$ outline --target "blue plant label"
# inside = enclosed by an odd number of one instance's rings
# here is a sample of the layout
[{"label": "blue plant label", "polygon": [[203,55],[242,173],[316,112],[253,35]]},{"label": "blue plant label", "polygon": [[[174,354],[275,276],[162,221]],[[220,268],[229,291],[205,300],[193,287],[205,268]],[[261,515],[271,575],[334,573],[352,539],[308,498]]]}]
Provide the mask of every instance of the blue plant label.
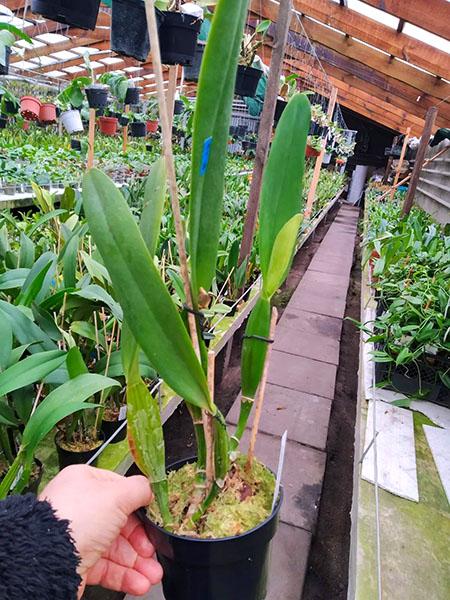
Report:
[{"label": "blue plant label", "polygon": [[203,176],[206,172],[208,166],[210,154],[211,145],[212,141],[212,137],[210,137],[205,140],[203,150],[201,166],[200,171],[200,175]]}]

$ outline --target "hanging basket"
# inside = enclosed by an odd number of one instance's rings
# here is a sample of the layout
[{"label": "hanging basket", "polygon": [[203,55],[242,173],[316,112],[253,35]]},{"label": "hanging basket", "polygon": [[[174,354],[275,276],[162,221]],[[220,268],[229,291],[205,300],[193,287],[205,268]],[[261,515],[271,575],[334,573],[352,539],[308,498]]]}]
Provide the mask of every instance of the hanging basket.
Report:
[{"label": "hanging basket", "polygon": [[194,59],[196,51],[198,36],[202,24],[202,20],[190,15],[182,13],[169,11],[164,11],[164,19],[159,30],[159,37],[161,53],[161,59],[163,64],[172,65],[179,64],[183,66],[191,65]]},{"label": "hanging basket", "polygon": [[128,125],[130,119],[128,115],[124,114],[123,114],[119,117],[118,121],[120,126],[124,127]]},{"label": "hanging basket", "polygon": [[275,110],[274,119],[275,124],[277,124],[281,117],[287,105],[286,101],[279,98],[277,101]]},{"label": "hanging basket", "polygon": [[305,157],[316,157],[320,155],[320,151],[315,150],[314,148],[308,145],[306,147]]},{"label": "hanging basket", "polygon": [[73,109],[65,112],[61,114],[60,119],[66,131],[70,134],[83,131],[83,124],[81,118],[80,111]]},{"label": "hanging basket", "polygon": [[150,133],[156,133],[158,130],[158,121],[154,120],[150,120],[146,122],[146,131]]},{"label": "hanging basket", "polygon": [[25,119],[31,121],[37,121],[39,118],[41,106],[41,103],[39,99],[32,96],[23,96],[20,100],[21,112],[21,116]]},{"label": "hanging basket", "polygon": [[9,70],[10,57],[11,53],[11,49],[8,45],[5,48],[5,65],[0,65],[0,75],[4,75],[8,74]]},{"label": "hanging basket", "polygon": [[[112,0],[111,9],[111,50],[122,56],[130,57],[134,58],[140,62],[145,62],[150,51],[150,43],[148,35],[145,7],[145,3],[141,0]],[[157,28],[159,28],[163,19],[162,12],[155,8],[156,12]]]},{"label": "hanging basket", "polygon": [[202,62],[206,44],[199,41],[197,46],[193,60],[191,65],[185,67],[185,80],[188,81],[198,82],[200,73],[201,64]]},{"label": "hanging basket", "polygon": [[98,118],[99,124],[100,132],[107,135],[115,135],[117,129],[118,123],[118,119],[113,117],[106,117],[102,116]]},{"label": "hanging basket", "polygon": [[43,103],[40,109],[39,120],[46,125],[52,124],[56,123],[56,106],[52,103]]},{"label": "hanging basket", "polygon": [[235,94],[238,95],[251,98],[255,96],[257,87],[262,75],[262,71],[256,68],[239,65],[237,70],[237,74],[235,86]]},{"label": "hanging basket", "polygon": [[129,126],[130,128],[130,132],[132,137],[145,137],[146,133],[146,123],[144,122],[131,122]]},{"label": "hanging basket", "polygon": [[86,88],[86,94],[89,106],[92,109],[102,109],[106,108],[108,99],[108,90],[102,86],[100,87],[96,87],[92,86]]},{"label": "hanging basket", "polygon": [[11,101],[5,101],[4,105],[4,109],[6,113],[10,115],[14,115],[18,113],[19,111],[19,106],[13,102]]},{"label": "hanging basket", "polygon": [[0,117],[0,129],[2,129],[6,128],[6,127],[8,120],[6,117]]},{"label": "hanging basket", "polygon": [[140,100],[140,92],[139,88],[133,87],[129,87],[126,94],[125,103],[127,105],[138,105]]},{"label": "hanging basket", "polygon": [[184,108],[184,102],[181,100],[175,100],[174,103],[174,114],[180,114],[183,112]]},{"label": "hanging basket", "polygon": [[84,29],[95,30],[100,4],[100,0],[31,0],[31,11],[36,14],[39,14],[48,19],[61,23]]}]

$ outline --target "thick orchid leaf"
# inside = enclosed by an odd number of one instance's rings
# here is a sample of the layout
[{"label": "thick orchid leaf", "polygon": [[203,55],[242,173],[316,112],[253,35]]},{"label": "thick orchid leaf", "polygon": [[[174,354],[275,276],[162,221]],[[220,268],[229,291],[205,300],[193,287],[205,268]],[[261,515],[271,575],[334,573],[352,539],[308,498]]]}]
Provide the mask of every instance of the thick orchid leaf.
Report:
[{"label": "thick orchid leaf", "polygon": [[164,208],[164,204],[166,196],[166,173],[164,157],[160,157],[153,166],[147,178],[145,187],[144,204],[139,226],[142,236],[151,256],[155,255],[159,236],[160,226]]},{"label": "thick orchid leaf", "polygon": [[0,374],[0,397],[13,391],[44,379],[47,375],[59,367],[66,359],[66,352],[56,350],[56,351],[41,352],[30,356],[8,368]]}]

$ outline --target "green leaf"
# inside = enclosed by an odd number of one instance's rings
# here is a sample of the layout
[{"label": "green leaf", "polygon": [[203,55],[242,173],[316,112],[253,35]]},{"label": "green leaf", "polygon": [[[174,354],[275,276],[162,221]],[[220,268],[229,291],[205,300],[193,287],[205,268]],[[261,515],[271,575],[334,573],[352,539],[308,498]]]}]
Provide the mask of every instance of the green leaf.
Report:
[{"label": "green leaf", "polygon": [[0,341],[1,339],[0,348],[0,370],[3,371],[7,368],[10,362],[11,358],[13,338],[12,335],[12,329],[10,324],[8,320],[4,315],[0,313]]},{"label": "green leaf", "polygon": [[120,321],[122,321],[123,316],[121,307],[104,289],[97,285],[93,284],[87,286],[81,290],[73,291],[73,295],[105,304],[111,311],[116,318]]},{"label": "green leaf", "polygon": [[0,398],[0,424],[14,426],[18,425],[13,411],[1,398]]},{"label": "green leaf", "polygon": [[44,332],[17,307],[4,301],[0,300],[0,319],[4,314],[8,319],[15,337],[21,344],[29,344],[30,351],[32,354],[48,350],[57,350],[56,345],[45,332]]},{"label": "green leaf", "polygon": [[405,363],[412,355],[408,347],[403,347],[399,353],[396,359],[396,365],[399,365]]},{"label": "green leaf", "polygon": [[41,290],[47,274],[51,267],[53,263],[48,262],[29,284],[25,289],[25,283],[24,285],[25,291],[20,293],[14,305],[21,305],[29,307],[35,299]]},{"label": "green leaf", "polygon": [[4,273],[0,275],[0,290],[10,290],[22,287],[31,269],[25,268],[19,268],[15,269],[8,270]]},{"label": "green leaf", "polygon": [[[50,252],[46,252],[41,255],[33,265],[27,277],[21,290],[21,294],[25,295],[28,292],[28,288],[34,284],[39,274],[41,274],[44,268],[49,264],[49,269],[45,272],[45,276],[34,298],[37,303],[41,303],[47,295],[50,286],[55,274],[57,258],[56,254]],[[34,285],[31,294],[33,297],[36,285]]]},{"label": "green leaf", "polygon": [[[261,340],[252,338],[246,338],[243,343],[241,365],[242,389],[242,395],[248,398],[254,398],[261,378],[267,349],[267,343]],[[246,337],[256,335],[267,339],[269,336],[271,312],[270,300],[266,297],[261,295],[250,315],[245,332]]]},{"label": "green leaf", "polygon": [[[215,12],[202,63],[198,87],[193,132],[189,231],[192,286],[195,305],[200,287],[209,292],[215,272],[222,216],[222,209],[224,190],[224,172],[228,151],[229,130],[240,45],[247,12],[248,0],[236,0],[232,2],[219,2]],[[203,175],[201,166],[209,139],[210,140],[209,159]],[[226,31],[227,43],[222,42]]]},{"label": "green leaf", "polygon": [[10,367],[0,374],[0,397],[13,391],[44,379],[47,375],[59,367],[66,360],[66,353],[61,351],[52,351],[37,353],[26,358]]},{"label": "green leaf", "polygon": [[82,257],[88,271],[92,278],[97,280],[104,284],[110,284],[111,280],[107,270],[104,266],[95,260],[82,250],[81,249],[80,253]]},{"label": "green leaf", "polygon": [[63,209],[58,209],[50,212],[46,214],[37,221],[31,228],[28,233],[30,237],[45,223],[55,217],[63,214],[67,211]]},{"label": "green leaf", "polygon": [[203,408],[212,408],[205,375],[195,353],[183,322],[143,240],[135,220],[123,196],[110,179],[98,170],[93,169],[83,176],[83,204],[92,235],[104,260],[126,319],[139,346],[144,350],[149,360],[172,389],[187,401]]},{"label": "green leaf", "polygon": [[266,277],[263,280],[263,294],[270,299],[284,281],[291,266],[298,234],[303,217],[301,214],[293,216],[289,221],[287,221],[278,234],[275,240]]},{"label": "green leaf", "polygon": [[33,242],[23,233],[21,233],[20,238],[20,254],[19,252],[20,266],[23,268],[31,268],[34,262],[35,254],[35,246]]},{"label": "green leaf", "polygon": [[106,350],[106,343],[104,335],[102,331],[98,330],[96,336],[95,327],[91,324],[84,321],[74,321],[70,327],[71,332],[79,335],[96,343],[98,338],[100,345]]},{"label": "green leaf", "polygon": [[[113,377],[121,377],[125,375],[123,364],[122,353],[121,351],[116,351],[111,353],[108,369],[108,376]],[[155,370],[149,362],[147,357],[144,352],[140,351],[139,354],[139,368],[142,377],[154,380],[157,378],[157,374]],[[107,360],[107,356],[103,356],[95,365],[95,372],[101,374],[105,375],[105,372]]]},{"label": "green leaf", "polygon": [[76,284],[77,256],[78,252],[79,240],[78,236],[73,236],[65,243],[65,250],[63,262],[63,280],[65,288],[75,288]]},{"label": "green leaf", "polygon": [[165,161],[162,156],[156,162],[148,175],[145,187],[144,200],[144,206],[141,217],[139,227],[145,243],[151,256],[154,256],[156,252],[161,220],[164,208],[164,203],[166,196],[166,176]]}]

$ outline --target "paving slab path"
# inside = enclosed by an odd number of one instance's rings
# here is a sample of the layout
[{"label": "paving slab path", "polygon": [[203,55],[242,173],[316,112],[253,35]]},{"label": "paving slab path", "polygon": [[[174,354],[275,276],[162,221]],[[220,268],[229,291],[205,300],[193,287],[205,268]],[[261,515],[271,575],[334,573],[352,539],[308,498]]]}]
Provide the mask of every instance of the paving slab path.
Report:
[{"label": "paving slab path", "polygon": [[[277,327],[255,455],[272,469],[277,468],[281,437],[287,429],[288,439],[282,481],[285,497],[280,517],[280,525],[272,546],[272,560],[269,591],[266,600],[300,600],[308,561],[309,550],[317,519],[326,461],[326,443],[331,407],[334,396],[342,322],[344,317],[360,209],[343,205],[339,211],[282,316]],[[237,422],[240,402],[238,397],[227,417],[231,431]],[[161,586],[155,586],[145,600],[164,600]],[[248,429],[243,437],[242,448],[247,450],[250,434]],[[135,600],[129,595],[126,600]]]}]

